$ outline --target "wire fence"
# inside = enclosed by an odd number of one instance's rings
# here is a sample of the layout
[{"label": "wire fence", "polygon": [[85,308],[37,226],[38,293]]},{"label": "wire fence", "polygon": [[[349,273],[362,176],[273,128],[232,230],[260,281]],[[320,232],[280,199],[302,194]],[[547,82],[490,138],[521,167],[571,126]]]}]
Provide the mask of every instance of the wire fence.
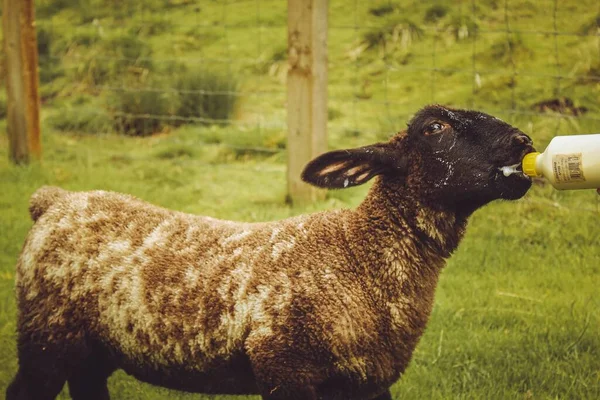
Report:
[{"label": "wire fence", "polygon": [[[570,129],[570,133],[597,131],[600,126],[600,115],[597,108],[599,73],[598,65],[600,53],[600,2],[582,4],[578,7],[555,1],[532,4],[507,0],[492,2],[462,1],[446,7],[440,3],[424,7],[424,20],[430,22],[420,24],[403,16],[410,7],[403,7],[401,2],[387,2],[378,6],[354,4],[354,23],[330,27],[331,36],[348,30],[354,33],[353,41],[357,44],[354,54],[354,76],[363,78],[362,86],[369,84],[374,87],[369,92],[363,88],[351,99],[355,116],[354,129],[358,131],[366,128],[359,122],[366,120],[359,115],[365,104],[379,104],[381,112],[389,113],[389,119],[398,112],[410,115],[409,107],[401,100],[407,87],[419,92],[419,103],[440,103],[462,107],[478,108],[500,116],[527,123],[542,120],[555,121],[552,135],[557,134],[560,126],[560,120],[569,119],[576,124],[585,123]],[[379,82],[364,77],[360,55],[375,45],[379,46],[381,65]],[[372,23],[365,22],[364,16],[371,14]],[[451,13],[455,15],[448,21],[444,18]],[[418,82],[411,86],[404,82]],[[545,25],[534,25],[545,20]],[[540,54],[542,59],[533,62]],[[537,17],[532,22],[532,12]]]},{"label": "wire fence", "polygon": [[[480,109],[507,120],[534,136],[542,145],[554,135],[600,132],[600,1],[562,2],[555,0],[535,2],[500,0],[445,2],[331,0],[329,4],[329,75],[328,128],[330,147],[381,140],[402,129],[412,113],[427,103]],[[146,135],[187,126],[197,127],[200,139],[271,154],[286,151],[287,4],[279,0],[222,0],[209,2],[186,0],[109,1],[83,0],[76,2],[41,0],[37,3],[42,103],[48,111],[45,123],[55,129],[96,133],[120,131],[131,134]],[[210,127],[228,134],[205,133]]]},{"label": "wire fence", "polygon": [[[597,102],[600,79],[600,2],[581,2],[576,6],[555,0],[533,3],[504,0],[480,2],[469,0],[426,5],[403,1],[363,2],[351,1],[330,1],[329,30],[329,131],[332,136],[384,136],[399,130],[414,111],[425,103],[441,103],[453,106],[477,108],[527,124],[540,120],[555,121],[552,134],[556,134],[562,119],[573,121],[570,133],[600,130],[600,113]],[[100,115],[127,121],[139,119],[153,122],[139,125],[151,131],[183,124],[230,125],[246,131],[276,130],[283,134],[286,129],[286,3],[281,1],[253,0],[206,2],[181,1],[159,2],[114,2],[112,11],[92,0],[80,1],[78,6],[87,8],[80,24],[69,25],[70,37],[61,21],[68,7],[57,1],[45,0],[38,5],[42,30],[48,36],[41,75],[51,75],[44,83],[56,86],[46,91],[45,101],[52,102],[55,98],[88,94],[106,99],[97,110]],[[196,104],[193,110],[173,106],[177,102],[218,102],[217,110],[206,110],[206,104]],[[60,68],[55,77],[47,69]]]}]

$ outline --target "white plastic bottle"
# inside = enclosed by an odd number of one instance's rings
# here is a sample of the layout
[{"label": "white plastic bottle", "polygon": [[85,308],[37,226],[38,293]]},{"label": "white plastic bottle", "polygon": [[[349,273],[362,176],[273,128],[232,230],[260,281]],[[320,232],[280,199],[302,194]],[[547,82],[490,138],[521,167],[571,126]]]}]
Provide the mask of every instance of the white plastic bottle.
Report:
[{"label": "white plastic bottle", "polygon": [[553,138],[543,153],[534,152],[526,155],[522,162],[523,172],[530,177],[543,176],[555,188],[560,190],[600,188],[600,134],[592,134],[588,135],[560,136]]}]

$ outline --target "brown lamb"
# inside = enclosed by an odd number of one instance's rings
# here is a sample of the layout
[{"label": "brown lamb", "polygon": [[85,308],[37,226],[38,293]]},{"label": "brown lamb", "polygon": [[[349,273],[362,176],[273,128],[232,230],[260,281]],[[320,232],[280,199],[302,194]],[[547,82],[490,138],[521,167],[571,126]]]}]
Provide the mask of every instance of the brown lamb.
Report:
[{"label": "brown lamb", "polygon": [[520,199],[532,183],[522,172],[505,177],[499,168],[517,163],[532,149],[530,137],[500,120],[480,112],[429,106],[416,113],[406,130],[385,143],[327,153],[310,162],[303,174],[303,180],[321,187],[340,188],[358,185],[378,176],[364,201],[355,210],[335,210],[264,223],[238,223],[166,210],[127,195],[102,191],[70,192],[54,187],[42,187],[31,197],[30,212],[34,223],[17,263],[18,331],[19,371],[7,391],[7,399],[53,399],[67,382],[73,399],[108,399],[107,378],[119,367],[140,380],[165,387],[199,393],[259,394],[265,399],[391,399],[389,388],[407,367],[430,314],[439,273],[464,234],[468,217],[477,209],[495,199]]}]

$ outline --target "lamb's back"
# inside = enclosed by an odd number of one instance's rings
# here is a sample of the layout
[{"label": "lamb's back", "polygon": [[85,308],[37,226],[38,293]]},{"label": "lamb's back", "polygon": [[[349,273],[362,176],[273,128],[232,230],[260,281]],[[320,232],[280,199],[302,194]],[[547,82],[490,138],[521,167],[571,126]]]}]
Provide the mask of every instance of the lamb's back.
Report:
[{"label": "lamb's back", "polygon": [[131,196],[108,192],[73,192],[46,190],[52,196],[45,199],[42,192],[33,203],[43,204],[27,240],[18,264],[17,285],[22,309],[44,310],[54,335],[67,334],[94,335],[132,359],[159,365],[189,364],[190,359],[196,360],[198,369],[220,357],[226,358],[251,343],[258,343],[279,329],[274,324],[280,323],[294,301],[294,289],[301,292],[318,290],[314,285],[314,269],[329,267],[315,264],[316,260],[327,259],[334,263],[342,257],[344,249],[331,248],[332,232],[323,232],[323,216],[313,215],[269,223],[239,223],[175,212],[146,203]]}]

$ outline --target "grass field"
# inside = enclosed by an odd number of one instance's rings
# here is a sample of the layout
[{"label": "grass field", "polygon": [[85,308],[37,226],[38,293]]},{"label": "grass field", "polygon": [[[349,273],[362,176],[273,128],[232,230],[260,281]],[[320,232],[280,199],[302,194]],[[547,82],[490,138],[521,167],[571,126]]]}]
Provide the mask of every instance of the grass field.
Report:
[{"label": "grass field", "polygon": [[[30,224],[26,203],[33,190],[46,183],[74,190],[104,189],[129,193],[164,207],[221,218],[249,221],[273,220],[316,210],[356,206],[366,194],[367,186],[329,193],[325,201],[304,207],[285,204],[285,128],[254,128],[250,125],[211,126],[196,124],[157,127],[157,134],[144,138],[116,135],[110,118],[115,94],[89,82],[101,76],[87,60],[102,51],[106,38],[95,38],[100,23],[109,36],[127,36],[132,28],[153,53],[154,65],[146,66],[151,76],[163,73],[157,60],[165,58],[180,59],[262,56],[265,65],[232,64],[230,71],[236,75],[243,93],[261,90],[274,94],[260,97],[241,96],[232,117],[239,122],[253,121],[257,116],[285,126],[285,87],[281,71],[281,50],[286,44],[285,1],[231,2],[149,1],[145,11],[128,20],[118,1],[108,7],[95,0],[81,0],[70,6],[56,6],[70,2],[38,0],[39,30],[48,29],[50,47],[60,61],[43,64],[43,163],[20,167],[9,164],[6,135],[0,136],[0,394],[4,392],[17,367],[15,337],[14,264]],[[600,197],[593,191],[557,192],[547,185],[535,185],[522,201],[493,203],[473,215],[466,237],[442,274],[431,319],[405,376],[392,389],[397,399],[599,399],[600,391]],[[511,38],[512,63],[503,44],[507,33],[480,35],[475,43],[476,63],[483,71],[480,86],[473,86],[473,76],[463,71],[472,64],[473,40],[457,40],[453,28],[465,26],[491,30],[505,28],[504,2],[490,0],[477,3],[477,15],[471,14],[471,3],[438,2],[446,11],[432,11],[427,2],[378,2],[403,6],[382,19],[374,16],[370,2],[330,1],[330,148],[357,146],[379,140],[402,128],[412,112],[431,101],[487,109],[531,135],[541,150],[553,135],[599,132],[600,80],[579,78],[600,73],[600,45],[597,37],[521,34]],[[523,30],[553,30],[552,2],[509,1],[511,28]],[[119,372],[108,381],[114,399],[212,398],[169,391],[142,384]],[[561,2],[556,30],[583,33],[599,19],[597,1]],[[558,96],[568,96],[577,106],[589,109],[583,117],[514,113],[509,110],[531,111],[532,104]],[[425,34],[404,47],[388,37],[386,23],[398,17],[397,26],[438,27],[440,36]],[[382,41],[367,49],[368,37],[387,36],[385,57],[381,56]],[[262,28],[259,42],[254,34],[258,3]],[[441,70],[433,74],[418,68],[434,63]],[[542,74],[554,75],[574,76],[558,83]],[[513,67],[522,73],[514,83],[508,77]],[[218,26],[225,18],[228,28],[226,38]],[[361,29],[345,29],[358,21]],[[556,46],[559,50],[559,66],[555,65]],[[5,130],[5,121],[0,118],[0,132]],[[60,398],[69,398],[66,388]]]}]

